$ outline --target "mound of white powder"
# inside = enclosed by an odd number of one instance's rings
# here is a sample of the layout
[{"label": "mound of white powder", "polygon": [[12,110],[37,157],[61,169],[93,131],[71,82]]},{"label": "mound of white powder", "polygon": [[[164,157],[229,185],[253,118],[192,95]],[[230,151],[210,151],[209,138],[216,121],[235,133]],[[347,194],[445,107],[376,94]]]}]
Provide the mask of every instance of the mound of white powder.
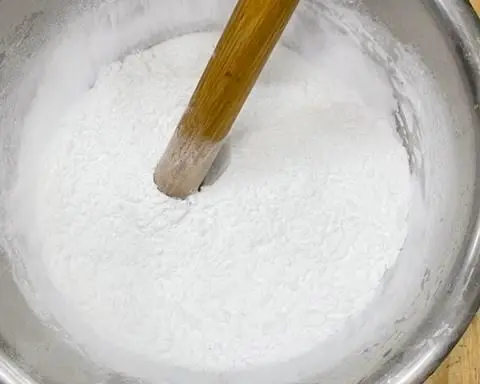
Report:
[{"label": "mound of white powder", "polygon": [[[32,203],[32,219],[25,231],[26,239],[42,239],[36,246],[36,268],[28,268],[35,289],[53,315],[61,322],[73,339],[94,350],[96,344],[109,345],[150,360],[193,369],[222,371],[249,368],[300,356],[341,330],[347,320],[358,314],[372,301],[386,270],[393,265],[406,237],[410,189],[409,160],[395,129],[392,112],[395,102],[387,79],[357,47],[338,40],[325,47],[320,58],[308,60],[282,46],[277,49],[235,125],[222,154],[224,172],[217,181],[183,202],[160,195],[153,182],[153,171],[187,103],[219,36],[215,33],[198,33],[174,39],[110,65],[99,74],[97,84],[60,117],[60,123],[44,141],[44,150],[30,159],[41,172],[22,172],[20,179],[38,180],[29,191],[16,190],[24,200]],[[346,60],[357,63],[350,72],[340,72],[338,63]],[[51,299],[55,293],[63,304]],[[43,278],[49,283],[34,285]]]}]

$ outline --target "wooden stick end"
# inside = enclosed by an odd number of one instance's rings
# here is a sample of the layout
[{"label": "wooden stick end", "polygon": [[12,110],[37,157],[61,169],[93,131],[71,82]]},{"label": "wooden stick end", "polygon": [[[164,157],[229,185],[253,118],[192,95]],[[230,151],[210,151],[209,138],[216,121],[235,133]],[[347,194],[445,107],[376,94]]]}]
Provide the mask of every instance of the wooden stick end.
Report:
[{"label": "wooden stick end", "polygon": [[205,141],[195,137],[190,138],[190,140],[174,135],[156,168],[154,175],[154,181],[160,191],[166,195],[173,198],[184,199],[194,193],[198,192],[218,153],[222,144],[209,141]]}]

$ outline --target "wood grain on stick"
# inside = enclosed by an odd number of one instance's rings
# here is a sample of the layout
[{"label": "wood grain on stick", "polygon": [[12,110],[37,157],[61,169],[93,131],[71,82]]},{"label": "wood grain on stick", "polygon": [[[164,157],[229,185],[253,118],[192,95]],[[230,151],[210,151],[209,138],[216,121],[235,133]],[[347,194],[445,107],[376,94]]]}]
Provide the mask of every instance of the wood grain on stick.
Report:
[{"label": "wood grain on stick", "polygon": [[154,179],[160,191],[172,197],[184,198],[198,190],[206,176],[221,147],[223,140],[227,135],[244,104],[250,92],[300,0],[239,0],[210,61],[170,142],[155,171]]}]

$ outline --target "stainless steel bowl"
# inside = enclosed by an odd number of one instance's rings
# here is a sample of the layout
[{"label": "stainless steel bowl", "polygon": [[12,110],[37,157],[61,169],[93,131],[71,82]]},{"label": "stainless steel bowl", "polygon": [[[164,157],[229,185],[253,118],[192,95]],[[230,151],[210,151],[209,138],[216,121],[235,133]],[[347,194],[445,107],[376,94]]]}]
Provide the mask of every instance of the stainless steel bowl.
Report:
[{"label": "stainless steel bowl", "polygon": [[[396,266],[386,277],[386,283],[375,303],[367,309],[367,320],[358,325],[358,331],[324,345],[329,351],[329,361],[312,361],[310,376],[290,381],[329,384],[377,383],[394,384],[421,383],[437,367],[465,330],[480,305],[479,210],[480,196],[477,187],[480,146],[479,136],[480,44],[480,26],[470,6],[463,0],[364,0],[361,6],[354,0],[304,0],[292,25],[298,36],[312,36],[322,31],[314,16],[317,12],[334,18],[333,2],[347,8],[362,7],[397,39],[418,54],[428,70],[424,75],[433,78],[440,100],[423,93],[425,85],[420,72],[408,73],[408,63],[401,63],[401,49],[393,39],[376,37],[379,29],[367,31],[365,40],[383,47],[388,57],[376,58],[395,79],[395,68],[401,65],[418,89],[419,105],[410,105],[399,96],[398,126],[412,159],[412,170],[420,181],[423,200],[445,214],[431,218],[428,229],[414,226]],[[67,14],[81,14],[104,3],[125,3],[129,12],[100,20],[103,24],[128,23],[131,18],[139,20],[154,5],[169,11],[176,7],[191,7],[194,20],[183,29],[197,30],[224,23],[234,0],[216,0],[218,11],[206,10],[202,0],[115,0],[0,0],[0,172],[0,193],[10,187],[14,174],[15,154],[22,117],[36,91],[35,77],[47,67],[29,66],[30,56],[40,53],[65,23]],[[66,340],[61,330],[40,320],[38,310],[27,304],[23,285],[22,270],[15,255],[6,256],[7,241],[0,236],[0,381],[9,384],[56,383],[82,384],[91,383],[131,383],[137,381],[124,374],[119,366],[115,373],[93,363],[86,352]],[[448,110],[448,119],[425,125],[414,112],[409,118],[406,109],[425,108]],[[235,379],[214,379],[208,375],[192,379],[185,371],[170,383],[206,382],[241,383],[254,382],[248,372]],[[129,49],[154,43],[171,35],[171,26],[166,26],[147,41],[130,41]],[[433,156],[423,160],[420,151],[442,131],[446,139],[437,147],[433,144]],[[285,381],[282,367],[275,367],[277,378],[266,374],[262,383]],[[283,42],[294,46],[303,42],[290,40],[288,31]],[[152,382],[166,383],[160,377]],[[149,376],[157,377],[154,368]],[[6,213],[0,207],[0,218]],[[168,24],[168,14],[163,20]]]}]

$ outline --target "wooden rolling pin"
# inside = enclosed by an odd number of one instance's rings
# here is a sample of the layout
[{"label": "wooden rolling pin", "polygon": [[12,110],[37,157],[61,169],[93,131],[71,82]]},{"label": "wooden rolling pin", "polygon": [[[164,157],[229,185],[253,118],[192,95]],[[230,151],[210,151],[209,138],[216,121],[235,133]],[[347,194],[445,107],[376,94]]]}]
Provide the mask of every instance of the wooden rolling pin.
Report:
[{"label": "wooden rolling pin", "polygon": [[225,138],[241,110],[250,92],[298,4],[299,0],[239,0],[207,67],[173,136],[155,171],[154,180],[160,191],[171,197],[183,198],[198,191],[219,151]]}]

